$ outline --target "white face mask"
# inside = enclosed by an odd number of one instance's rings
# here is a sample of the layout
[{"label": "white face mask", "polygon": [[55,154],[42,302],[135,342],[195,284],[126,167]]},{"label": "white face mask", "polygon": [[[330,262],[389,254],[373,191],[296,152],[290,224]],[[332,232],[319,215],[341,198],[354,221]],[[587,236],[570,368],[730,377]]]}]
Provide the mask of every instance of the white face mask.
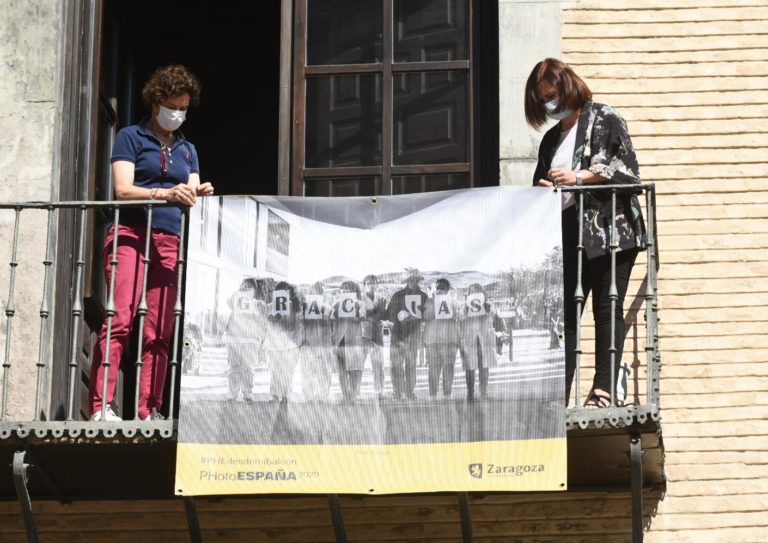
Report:
[{"label": "white face mask", "polygon": [[164,130],[173,131],[177,130],[182,124],[185,121],[186,115],[185,111],[172,109],[159,105],[159,110],[156,119],[158,123]]},{"label": "white face mask", "polygon": [[554,111],[559,107],[559,99],[554,99],[544,104],[544,108],[547,114],[551,119],[558,120],[562,120],[568,117],[573,113],[573,109],[566,109],[562,111],[558,112]]}]

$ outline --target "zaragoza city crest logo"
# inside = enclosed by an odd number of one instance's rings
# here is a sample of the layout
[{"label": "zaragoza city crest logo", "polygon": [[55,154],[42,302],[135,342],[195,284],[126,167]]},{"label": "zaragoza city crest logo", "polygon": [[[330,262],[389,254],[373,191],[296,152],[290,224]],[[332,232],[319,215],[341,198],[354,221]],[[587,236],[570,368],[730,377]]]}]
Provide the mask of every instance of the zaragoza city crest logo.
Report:
[{"label": "zaragoza city crest logo", "polygon": [[483,464],[479,463],[468,464],[468,470],[470,475],[475,478],[481,479],[483,471]]}]

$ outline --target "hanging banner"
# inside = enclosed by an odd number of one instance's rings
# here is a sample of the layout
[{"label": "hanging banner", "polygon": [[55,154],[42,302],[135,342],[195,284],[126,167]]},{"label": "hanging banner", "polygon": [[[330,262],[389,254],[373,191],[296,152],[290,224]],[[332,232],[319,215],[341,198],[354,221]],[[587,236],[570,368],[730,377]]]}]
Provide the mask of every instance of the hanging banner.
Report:
[{"label": "hanging banner", "polygon": [[223,197],[203,199],[190,213],[176,481],[177,495],[285,493],[376,493],[565,490],[567,481],[563,346],[557,331],[562,321],[562,268],[559,194],[537,188],[496,187],[375,198]]}]

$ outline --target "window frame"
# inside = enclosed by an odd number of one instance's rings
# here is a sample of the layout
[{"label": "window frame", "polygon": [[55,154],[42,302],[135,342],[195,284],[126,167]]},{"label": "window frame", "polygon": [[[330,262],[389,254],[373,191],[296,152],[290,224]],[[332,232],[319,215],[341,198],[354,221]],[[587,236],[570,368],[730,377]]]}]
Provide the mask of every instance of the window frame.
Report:
[{"label": "window frame", "polygon": [[[291,194],[304,196],[306,183],[314,179],[370,177],[378,177],[382,195],[392,195],[392,177],[438,174],[466,174],[469,179],[469,187],[476,186],[477,168],[475,164],[476,125],[477,113],[475,96],[477,84],[474,59],[478,48],[475,40],[476,20],[473,0],[456,0],[467,2],[467,60],[420,62],[394,62],[394,0],[383,0],[382,59],[380,63],[319,65],[307,65],[308,13],[308,0],[296,0],[294,7],[293,50],[293,125],[291,179]],[[305,168],[306,120],[306,85],[308,77],[339,75],[369,75],[380,74],[382,81],[382,164],[370,166],[345,166],[322,168]],[[394,129],[393,122],[394,104],[393,85],[395,75],[417,72],[441,72],[460,71],[467,73],[467,162],[452,163],[395,165],[393,158]]]}]

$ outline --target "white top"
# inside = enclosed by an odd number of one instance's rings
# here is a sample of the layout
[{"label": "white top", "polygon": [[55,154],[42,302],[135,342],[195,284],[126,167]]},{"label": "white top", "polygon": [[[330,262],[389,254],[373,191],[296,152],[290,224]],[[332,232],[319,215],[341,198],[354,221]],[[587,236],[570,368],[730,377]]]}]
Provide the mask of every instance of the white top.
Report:
[{"label": "white top", "polygon": [[[558,145],[551,163],[551,168],[563,168],[568,170],[572,170],[573,156],[575,148],[576,131],[578,123],[576,123],[567,131],[561,132]],[[562,199],[562,208],[563,210],[575,204],[574,194],[570,192],[566,193],[561,193]]]}]

